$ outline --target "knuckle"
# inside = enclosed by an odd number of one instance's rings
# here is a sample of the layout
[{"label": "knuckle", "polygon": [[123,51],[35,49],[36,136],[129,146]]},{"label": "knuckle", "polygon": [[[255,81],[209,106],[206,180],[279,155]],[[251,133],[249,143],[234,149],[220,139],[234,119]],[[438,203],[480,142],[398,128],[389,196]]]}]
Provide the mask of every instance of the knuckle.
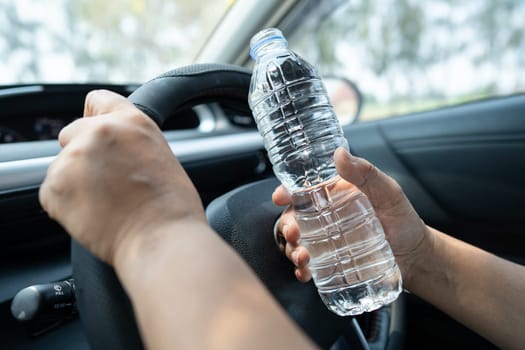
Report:
[{"label": "knuckle", "polygon": [[[88,152],[87,148],[82,145],[76,144],[71,144],[65,149],[64,154],[64,162],[69,162],[77,160],[86,156]],[[59,171],[64,171],[64,168]]]},{"label": "knuckle", "polygon": [[56,219],[56,212],[55,208],[57,204],[57,197],[61,197],[64,192],[65,192],[63,187],[59,181],[57,181],[53,178],[49,179],[46,179],[39,189],[39,201],[42,207],[47,213],[51,218]]},{"label": "knuckle", "polygon": [[371,163],[367,161],[364,164],[363,174],[366,181],[373,179],[377,177],[379,172],[378,168]]},{"label": "knuckle", "polygon": [[308,250],[304,246],[300,246],[301,251],[301,255],[302,253],[306,259],[309,259],[310,255]]},{"label": "knuckle", "polygon": [[390,177],[388,177],[390,183],[391,189],[392,187],[392,192],[396,197],[404,195],[403,189],[402,188],[397,181],[396,181]]},{"label": "knuckle", "polygon": [[39,202],[42,207],[45,211],[49,212],[49,195],[48,184],[46,180],[45,179],[39,189],[38,196]]},{"label": "knuckle", "polygon": [[279,219],[278,227],[280,232],[286,233],[284,231],[285,228],[288,224],[288,216],[286,214],[282,214],[280,218]]},{"label": "knuckle", "polygon": [[93,115],[108,113],[118,108],[120,108],[124,105],[130,104],[130,102],[123,96],[108,90],[100,89],[96,90],[92,90],[86,95],[85,102],[84,112],[85,116],[95,116]]},{"label": "knuckle", "polygon": [[51,175],[46,181],[46,186],[44,186],[45,193],[46,197],[49,201],[52,197],[56,197],[61,196],[66,192],[64,182],[59,180],[60,176],[56,175],[56,176]]},{"label": "knuckle", "polygon": [[93,108],[99,99],[104,90],[98,89],[96,90],[92,90],[88,92],[85,98],[85,110],[86,114],[91,114],[94,108]]},{"label": "knuckle", "polygon": [[296,249],[298,250],[299,263],[300,261],[301,265],[306,265],[308,262],[310,257],[308,252],[305,247],[300,246]]},{"label": "knuckle", "polygon": [[131,111],[127,116],[128,120],[133,124],[143,129],[152,129],[156,126],[152,119],[150,118],[145,114],[133,106]]},{"label": "knuckle", "polygon": [[94,126],[92,131],[95,138],[98,139],[109,139],[114,137],[117,133],[117,126],[108,119],[109,120],[105,120],[102,122],[98,123]]},{"label": "knuckle", "polygon": [[293,214],[283,214],[280,221],[279,228],[282,233],[286,236],[288,232],[291,232],[296,231],[297,227],[297,223]]},{"label": "knuckle", "polygon": [[287,230],[285,237],[285,238],[287,242],[293,245],[296,245],[298,241],[298,231],[292,227]]}]

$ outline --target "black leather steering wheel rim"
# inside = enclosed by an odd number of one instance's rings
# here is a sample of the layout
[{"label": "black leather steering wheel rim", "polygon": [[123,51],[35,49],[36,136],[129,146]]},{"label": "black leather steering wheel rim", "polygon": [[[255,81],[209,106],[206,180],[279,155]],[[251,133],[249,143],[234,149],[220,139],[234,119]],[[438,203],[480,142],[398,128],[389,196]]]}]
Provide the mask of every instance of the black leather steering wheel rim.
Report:
[{"label": "black leather steering wheel rim", "polygon": [[[207,209],[208,220],[212,226],[249,264],[289,314],[316,343],[324,348],[329,348],[348,326],[349,320],[333,314],[324,307],[313,284],[303,285],[295,280],[292,266],[276,247],[273,239],[272,228],[282,209],[271,204],[271,194],[277,183],[274,178],[239,188],[215,200]],[[112,268],[95,257],[74,241],[72,247],[72,265],[77,287],[76,292],[79,314],[92,349],[142,349],[143,347],[130,302]],[[182,109],[206,102],[220,102],[248,110],[247,98],[251,72],[241,67],[230,65],[203,64],[188,66],[168,72],[142,85],[128,98],[159,125]]]}]

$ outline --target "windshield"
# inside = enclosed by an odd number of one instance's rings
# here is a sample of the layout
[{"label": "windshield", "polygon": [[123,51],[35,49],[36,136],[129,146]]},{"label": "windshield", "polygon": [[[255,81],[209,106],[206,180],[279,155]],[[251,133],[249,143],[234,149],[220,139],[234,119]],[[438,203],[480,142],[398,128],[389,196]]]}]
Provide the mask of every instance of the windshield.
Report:
[{"label": "windshield", "polygon": [[0,85],[26,83],[82,83],[86,82],[109,83],[141,83],[161,73],[179,66],[191,63],[209,35],[234,0],[123,0],[119,1],[97,0],[51,0],[47,1],[31,0],[10,0],[0,2],[0,54],[1,60]]}]

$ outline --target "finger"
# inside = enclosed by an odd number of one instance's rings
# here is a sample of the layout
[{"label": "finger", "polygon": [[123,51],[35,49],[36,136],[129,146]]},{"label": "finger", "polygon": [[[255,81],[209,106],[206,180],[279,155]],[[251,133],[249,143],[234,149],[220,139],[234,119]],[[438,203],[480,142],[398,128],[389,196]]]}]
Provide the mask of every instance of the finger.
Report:
[{"label": "finger", "polygon": [[399,184],[393,179],[379,170],[379,169],[365,159],[353,156],[345,148],[338,148],[334,154],[334,158],[337,170],[342,178],[358,187],[370,200],[375,208],[382,207],[388,207],[398,203],[404,196]]},{"label": "finger", "polygon": [[297,246],[299,247],[295,248],[291,255],[292,256],[292,260],[296,266],[296,267],[300,268],[305,267],[308,265],[310,258],[309,254],[306,248],[302,246]]},{"label": "finger", "polygon": [[88,129],[90,124],[93,124],[94,119],[87,119],[83,118],[81,119],[77,119],[72,122],[64,127],[59,133],[58,138],[59,144],[63,147],[70,143],[73,138],[82,132],[84,132]]},{"label": "finger", "polygon": [[50,208],[50,201],[51,203],[50,196],[51,198],[48,181],[47,183],[47,180],[46,182],[47,176],[42,183],[39,189],[38,196],[39,202],[41,206],[44,211],[49,212]]},{"label": "finger", "polygon": [[289,207],[282,215],[279,221],[278,226],[278,230],[282,233],[288,244],[293,245],[291,246],[296,246],[300,236],[299,228],[294,216],[293,212]]},{"label": "finger", "polygon": [[294,222],[286,226],[283,230],[283,234],[288,244],[292,244],[290,245],[295,246],[297,245],[300,238],[300,233],[298,225]]},{"label": "finger", "polygon": [[287,245],[285,250],[287,258],[297,267],[300,268],[306,267],[308,265],[310,258],[308,251],[304,247],[300,246],[294,247]]},{"label": "finger", "polygon": [[306,267],[302,268],[296,268],[295,271],[295,275],[298,281],[305,283],[309,281],[311,278],[312,277],[311,274],[310,270]]},{"label": "finger", "polygon": [[84,110],[84,117],[97,116],[95,115],[105,114],[109,113],[125,106],[133,106],[133,104],[123,96],[113,92],[106,90],[91,90],[87,95],[85,99]]},{"label": "finger", "polygon": [[293,253],[295,249],[296,248],[290,245],[291,244],[286,244],[285,250],[285,254],[288,259],[295,265],[295,263],[293,259]]},{"label": "finger", "polygon": [[283,206],[289,205],[292,201],[292,200],[291,196],[283,185],[279,185],[273,193],[272,196],[272,200],[276,205]]},{"label": "finger", "polygon": [[71,171],[72,171],[70,166],[68,166],[68,162],[64,159],[64,152],[61,152],[49,166],[45,177],[39,189],[38,198],[39,196],[39,201],[42,207],[48,214],[52,218],[56,218],[55,214],[60,212],[56,210],[56,206],[62,202],[57,200],[58,197],[63,198],[70,196],[69,188],[65,182],[61,180],[69,175],[65,175]]}]

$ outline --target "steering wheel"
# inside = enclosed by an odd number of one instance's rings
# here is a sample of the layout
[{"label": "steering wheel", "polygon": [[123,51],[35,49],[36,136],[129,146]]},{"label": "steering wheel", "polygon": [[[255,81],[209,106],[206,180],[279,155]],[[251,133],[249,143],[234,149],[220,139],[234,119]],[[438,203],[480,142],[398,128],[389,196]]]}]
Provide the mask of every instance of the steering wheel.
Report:
[{"label": "steering wheel", "polygon": [[[243,257],[282,306],[304,331],[309,336],[322,348],[330,348],[342,334],[348,333],[348,328],[351,323],[348,318],[339,317],[327,310],[320,299],[314,285],[299,283],[294,277],[292,265],[276,247],[272,234],[273,226],[283,209],[271,203],[271,194],[279,182],[273,178],[240,187],[214,200],[207,208],[208,221],[215,231]],[[72,260],[73,272],[76,282],[76,294],[80,317],[89,342],[92,349],[142,349],[143,346],[135,320],[131,304],[112,268],[95,257],[74,241],[72,247]],[[128,99],[149,116],[160,126],[167,118],[176,117],[180,110],[203,103],[216,102],[249,112],[247,101],[251,72],[238,66],[204,64],[188,66],[165,73],[139,87]],[[388,331],[383,329],[379,334]]]}]

